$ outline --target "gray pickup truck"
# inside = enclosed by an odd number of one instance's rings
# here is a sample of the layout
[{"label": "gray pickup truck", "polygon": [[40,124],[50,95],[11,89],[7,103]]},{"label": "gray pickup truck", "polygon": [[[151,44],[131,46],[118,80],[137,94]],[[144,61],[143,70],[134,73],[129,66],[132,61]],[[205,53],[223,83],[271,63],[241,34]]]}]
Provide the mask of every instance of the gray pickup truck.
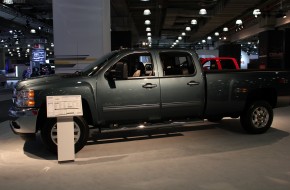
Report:
[{"label": "gray pickup truck", "polygon": [[57,123],[55,118],[47,118],[46,103],[46,96],[69,95],[82,95],[83,117],[74,117],[75,152],[77,152],[84,147],[90,135],[90,129],[97,129],[100,133],[104,130],[115,129],[126,126],[142,126],[142,128],[172,121],[195,118],[218,122],[224,117],[240,118],[241,124],[247,132],[256,134],[266,132],[271,126],[273,119],[273,108],[290,105],[290,88],[289,81],[290,73],[286,71],[203,71],[198,56],[193,50],[177,49],[143,49],[138,50],[122,50],[109,53],[90,65],[82,71],[71,74],[58,74],[27,79],[18,82],[14,91],[13,104],[9,111],[9,115],[15,118],[10,123],[12,129],[16,134],[25,135],[35,134],[39,131],[44,144],[52,151],[57,152]]}]

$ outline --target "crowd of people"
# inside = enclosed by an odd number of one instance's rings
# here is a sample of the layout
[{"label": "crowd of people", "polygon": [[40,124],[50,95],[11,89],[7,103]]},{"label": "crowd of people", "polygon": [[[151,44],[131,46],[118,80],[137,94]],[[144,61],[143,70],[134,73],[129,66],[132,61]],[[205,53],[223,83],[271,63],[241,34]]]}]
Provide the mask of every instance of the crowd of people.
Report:
[{"label": "crowd of people", "polygon": [[33,67],[31,72],[31,68],[29,67],[25,70],[24,70],[22,74],[22,78],[24,79],[32,77],[36,77],[42,75],[47,75],[54,74],[54,71],[52,70],[50,65],[46,64],[45,65],[41,65],[40,68],[36,67]]}]

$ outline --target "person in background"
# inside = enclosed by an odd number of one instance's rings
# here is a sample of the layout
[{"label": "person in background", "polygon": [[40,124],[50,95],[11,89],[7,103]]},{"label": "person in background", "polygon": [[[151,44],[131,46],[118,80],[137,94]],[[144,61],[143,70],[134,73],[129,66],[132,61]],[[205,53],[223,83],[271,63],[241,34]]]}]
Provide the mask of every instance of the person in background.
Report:
[{"label": "person in background", "polygon": [[30,67],[27,68],[27,69],[23,71],[22,76],[23,79],[29,78],[31,73]]},{"label": "person in background", "polygon": [[31,77],[35,77],[40,75],[39,70],[37,67],[33,67],[32,72],[33,73],[29,76]]}]

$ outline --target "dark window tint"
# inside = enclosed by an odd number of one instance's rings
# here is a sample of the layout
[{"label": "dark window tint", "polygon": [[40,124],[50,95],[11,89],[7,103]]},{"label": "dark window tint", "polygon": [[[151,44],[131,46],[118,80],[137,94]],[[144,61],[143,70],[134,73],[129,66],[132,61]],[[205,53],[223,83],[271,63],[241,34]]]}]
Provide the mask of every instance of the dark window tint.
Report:
[{"label": "dark window tint", "polygon": [[153,67],[152,57],[150,53],[136,53],[134,54],[130,54],[124,57],[120,60],[117,62],[121,62],[127,64],[128,70],[128,77],[137,77],[150,76],[154,76]]},{"label": "dark window tint", "polygon": [[224,60],[220,60],[221,65],[222,69],[236,69],[234,63],[231,59],[226,59]]},{"label": "dark window tint", "polygon": [[190,54],[189,53],[181,52],[161,52],[160,55],[161,63],[163,68],[163,72],[164,76],[177,75],[187,75],[194,74],[195,72],[195,70],[192,58]]}]

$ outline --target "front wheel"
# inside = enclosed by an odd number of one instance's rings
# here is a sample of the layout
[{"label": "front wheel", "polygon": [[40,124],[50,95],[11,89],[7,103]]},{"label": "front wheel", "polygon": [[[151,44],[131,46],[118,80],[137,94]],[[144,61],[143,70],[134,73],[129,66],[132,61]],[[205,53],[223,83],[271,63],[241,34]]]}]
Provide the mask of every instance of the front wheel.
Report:
[{"label": "front wheel", "polygon": [[[55,118],[50,118],[52,119],[47,119],[47,122],[45,122],[45,126],[41,129],[41,139],[48,149],[54,153],[57,153],[57,119]],[[75,117],[73,118],[74,122],[74,135],[75,149],[75,153],[76,153],[82,149],[86,144],[88,138],[89,132],[89,128],[83,117]]]},{"label": "front wheel", "polygon": [[241,114],[240,120],[242,127],[249,133],[256,134],[260,134],[266,132],[271,126],[273,119],[273,110],[271,106],[268,102],[264,101],[256,101],[258,102],[254,102],[248,106],[242,115]]}]

